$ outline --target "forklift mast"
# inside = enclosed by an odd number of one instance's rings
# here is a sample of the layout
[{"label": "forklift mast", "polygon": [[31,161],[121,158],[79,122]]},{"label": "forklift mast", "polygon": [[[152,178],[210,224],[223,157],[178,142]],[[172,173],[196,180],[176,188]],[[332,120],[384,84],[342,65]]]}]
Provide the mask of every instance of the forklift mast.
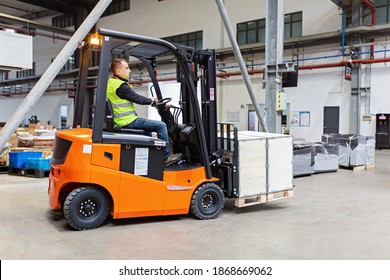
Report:
[{"label": "forklift mast", "polygon": [[79,70],[77,82],[77,87],[74,107],[75,107],[73,123],[73,128],[82,127],[83,122],[84,108],[87,87],[88,73],[90,54],[91,51],[89,47],[84,47],[80,49],[81,55],[79,66]]},{"label": "forklift mast", "polygon": [[211,51],[199,51],[198,55],[197,55],[199,63],[201,74],[200,84],[201,88],[202,112],[203,119],[203,123],[205,130],[207,145],[210,157],[215,157],[215,153],[217,152],[217,103],[216,70],[216,58],[215,51],[213,50]]},{"label": "forklift mast", "polygon": [[[198,93],[198,87],[200,87],[200,98],[202,118],[202,123],[204,128],[208,154],[211,163],[215,156],[217,151],[217,115],[216,98],[217,94],[216,89],[216,56],[214,50],[196,50],[191,56],[189,53],[190,48],[181,46],[182,53],[186,53],[185,57],[189,58],[186,65],[191,74],[192,82]],[[181,84],[182,89],[181,92],[181,106],[183,110],[183,123],[195,123],[195,113],[194,109],[196,108],[192,102],[190,97],[185,89],[186,87],[186,81],[180,77],[180,71],[177,71],[178,75],[177,79]]]}]

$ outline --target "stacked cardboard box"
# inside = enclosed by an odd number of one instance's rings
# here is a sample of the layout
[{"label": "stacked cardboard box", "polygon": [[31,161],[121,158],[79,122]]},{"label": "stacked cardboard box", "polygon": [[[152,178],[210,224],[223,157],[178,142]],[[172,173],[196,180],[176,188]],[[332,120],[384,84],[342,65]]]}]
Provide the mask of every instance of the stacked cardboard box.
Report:
[{"label": "stacked cardboard box", "polygon": [[[3,149],[7,148],[7,152],[4,152],[0,157],[0,166],[8,166],[9,162],[9,155],[8,150],[13,152],[26,150],[31,151],[39,151],[43,153],[43,157],[46,158],[51,157],[53,151],[54,145],[55,131],[52,125],[46,125],[40,122],[36,124],[29,124],[29,126],[24,128],[21,127],[17,128],[7,142],[7,145]],[[2,128],[0,126],[0,131]]]}]

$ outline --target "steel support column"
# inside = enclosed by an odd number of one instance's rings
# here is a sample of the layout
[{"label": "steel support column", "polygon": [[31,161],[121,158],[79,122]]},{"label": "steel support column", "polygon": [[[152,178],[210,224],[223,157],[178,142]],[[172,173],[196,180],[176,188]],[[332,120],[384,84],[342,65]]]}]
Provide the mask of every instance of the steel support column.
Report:
[{"label": "steel support column", "polygon": [[[350,134],[360,134],[360,88],[361,64],[356,64],[352,66],[351,89],[351,96],[350,105],[351,103],[350,112]],[[361,1],[352,1],[352,9],[351,16],[352,22],[352,27],[360,26],[362,23],[362,19],[361,15],[362,5]],[[361,57],[355,54],[360,52],[360,48],[356,48],[353,46],[361,44],[361,34],[351,34],[351,47],[352,45],[351,54],[351,59],[358,59]]]},{"label": "steel support column", "polygon": [[276,111],[276,93],[282,89],[281,78],[279,72],[279,66],[282,62],[284,39],[284,23],[283,0],[266,0],[266,67],[265,76],[266,100],[265,104],[266,114],[266,123],[270,132],[281,133],[281,112]]}]

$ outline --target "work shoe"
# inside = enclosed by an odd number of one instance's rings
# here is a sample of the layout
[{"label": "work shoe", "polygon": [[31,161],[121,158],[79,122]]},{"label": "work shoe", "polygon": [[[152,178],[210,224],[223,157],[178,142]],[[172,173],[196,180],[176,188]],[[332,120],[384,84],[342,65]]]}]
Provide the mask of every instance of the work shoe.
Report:
[{"label": "work shoe", "polygon": [[176,163],[181,160],[182,156],[182,154],[178,153],[176,154],[170,154],[166,160],[164,162],[165,167],[168,167]]}]

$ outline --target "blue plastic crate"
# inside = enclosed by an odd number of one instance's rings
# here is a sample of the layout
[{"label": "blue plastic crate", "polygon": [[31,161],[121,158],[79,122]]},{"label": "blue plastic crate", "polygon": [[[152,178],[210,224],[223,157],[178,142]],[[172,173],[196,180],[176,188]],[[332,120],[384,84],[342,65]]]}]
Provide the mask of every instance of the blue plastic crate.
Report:
[{"label": "blue plastic crate", "polygon": [[42,158],[42,152],[38,152],[34,151],[34,152],[21,151],[19,152],[9,152],[9,167],[14,168],[27,168],[27,159],[30,158]]},{"label": "blue plastic crate", "polygon": [[41,170],[50,170],[50,158],[28,158],[27,161],[27,167],[28,169]]}]

